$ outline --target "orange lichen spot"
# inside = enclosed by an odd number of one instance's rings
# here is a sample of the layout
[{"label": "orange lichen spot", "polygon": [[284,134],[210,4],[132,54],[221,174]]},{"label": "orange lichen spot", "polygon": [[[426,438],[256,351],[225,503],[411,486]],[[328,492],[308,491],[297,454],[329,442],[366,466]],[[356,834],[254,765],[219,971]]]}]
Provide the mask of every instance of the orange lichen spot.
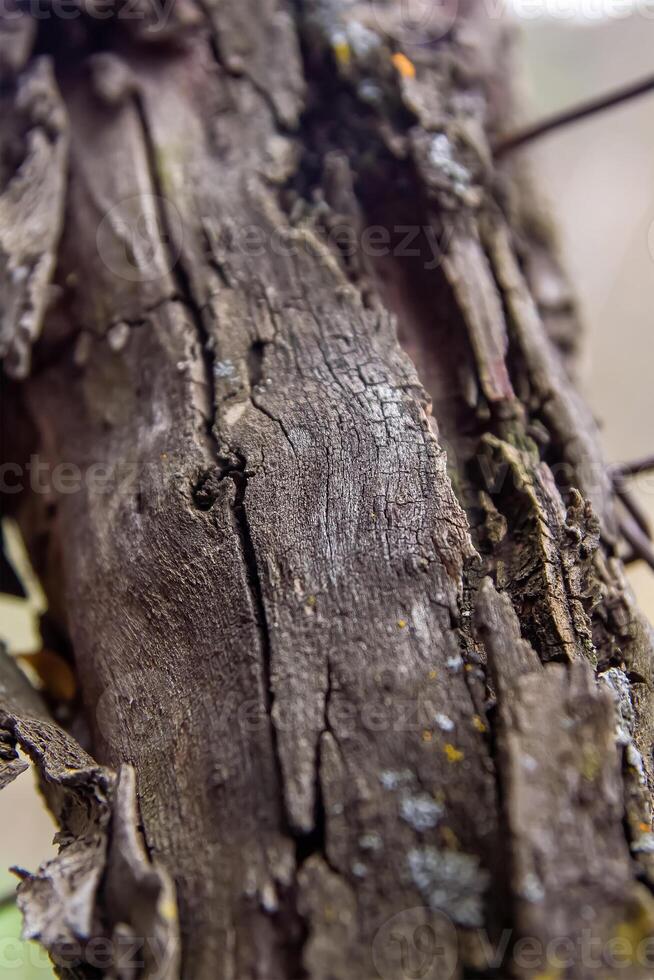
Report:
[{"label": "orange lichen spot", "polygon": [[481,717],[477,714],[473,716],[472,722],[473,726],[478,732],[483,733],[487,732],[487,727],[485,723]]},{"label": "orange lichen spot", "polygon": [[639,825],[639,830],[644,833],[647,833],[651,832],[651,827],[649,823],[644,822],[640,822]]},{"label": "orange lichen spot", "polygon": [[397,625],[399,629],[405,629],[407,625],[407,621],[403,619],[398,619],[397,621]]},{"label": "orange lichen spot", "polygon": [[473,665],[469,664],[466,664],[464,668],[466,672],[471,672],[473,669]]},{"label": "orange lichen spot", "polygon": [[434,680],[437,678],[438,674],[437,670],[434,669],[429,672],[429,678],[430,680]]},{"label": "orange lichen spot", "polygon": [[168,456],[167,452],[163,452],[159,455],[162,460],[166,460],[168,457]]},{"label": "orange lichen spot", "polygon": [[315,595],[309,595],[306,599],[306,605],[313,607],[316,605],[317,600]]},{"label": "orange lichen spot", "polygon": [[433,734],[430,730],[426,729],[422,733],[422,741],[426,743],[430,743],[433,738]]},{"label": "orange lichen spot", "polygon": [[443,748],[443,750],[447,758],[450,763],[456,763],[461,762],[464,758],[464,753],[460,750],[450,743],[446,743]]},{"label": "orange lichen spot", "polygon": [[415,66],[406,55],[400,52],[396,52],[391,59],[394,66],[400,75],[405,78],[414,78],[416,74]]}]

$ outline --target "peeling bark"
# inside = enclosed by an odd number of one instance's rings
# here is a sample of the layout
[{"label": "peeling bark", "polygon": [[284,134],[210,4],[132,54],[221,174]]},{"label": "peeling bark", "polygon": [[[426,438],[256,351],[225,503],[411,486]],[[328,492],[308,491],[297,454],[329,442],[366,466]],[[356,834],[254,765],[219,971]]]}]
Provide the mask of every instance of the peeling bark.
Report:
[{"label": "peeling bark", "polygon": [[5,370],[14,377],[25,377],[29,370],[31,346],[38,337],[48,300],[62,218],[66,178],[67,142],[65,111],[57,92],[50,62],[38,58],[19,75],[12,98],[2,97],[2,160],[0,166],[0,255],[1,267],[0,294],[2,298],[0,333],[0,358],[4,359]]},{"label": "peeling bark", "polygon": [[118,978],[137,976],[167,978],[178,976],[179,947],[173,886],[164,870],[151,863],[140,839],[133,768],[123,765],[118,779],[112,771],[95,763],[66,732],[50,719],[44,704],[10,657],[3,652],[0,667],[0,722],[3,731],[0,784],[3,788],[27,767],[15,751],[18,746],[34,762],[43,794],[58,823],[59,855],[42,865],[35,874],[16,868],[21,880],[17,900],[24,917],[24,938],[38,940],[50,953],[62,976],[77,976],[80,965],[106,968],[106,975]]},{"label": "peeling bark", "polygon": [[[33,705],[2,710],[10,776],[15,741],[31,754],[64,833],[60,857],[20,885],[27,930],[54,952],[70,936],[83,944],[77,976],[93,975],[92,940],[108,938],[114,955],[106,976],[320,978],[404,977],[392,929],[430,928],[453,975],[614,977],[611,964],[590,962],[578,946],[587,928],[601,947],[616,937],[630,939],[630,977],[650,976],[634,950],[654,929],[651,893],[651,638],[623,580],[611,487],[592,418],[569,380],[578,324],[546,227],[534,219],[528,186],[518,169],[493,161],[492,143],[510,114],[505,27],[467,4],[447,30],[433,18],[407,64],[400,4],[276,3],[177,3],[168,29],[80,20],[81,31],[42,30],[36,47],[47,60],[14,65],[12,129],[31,132],[19,112],[21,88],[34,72],[51,72],[48,88],[58,123],[57,164],[34,179],[48,199],[38,237],[44,258],[26,299],[42,332],[22,394],[43,461],[71,464],[83,478],[76,492],[51,493],[44,580],[65,583],[65,609],[93,760]],[[0,280],[8,361],[27,350],[9,281]],[[12,269],[26,250],[11,210],[0,225]],[[550,940],[571,940],[575,955],[563,973],[542,951]],[[119,946],[142,940],[144,967],[121,973]],[[526,936],[543,944],[540,958],[526,967],[517,950]],[[29,493],[16,511],[31,550]],[[179,910],[182,961],[177,962],[174,891]],[[65,167],[65,221],[60,222]]]}]

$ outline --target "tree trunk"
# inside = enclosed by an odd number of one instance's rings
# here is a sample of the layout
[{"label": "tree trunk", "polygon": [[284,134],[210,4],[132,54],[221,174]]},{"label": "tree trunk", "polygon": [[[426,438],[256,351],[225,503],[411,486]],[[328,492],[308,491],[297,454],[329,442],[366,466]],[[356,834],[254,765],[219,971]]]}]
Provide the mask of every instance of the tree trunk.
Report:
[{"label": "tree trunk", "polygon": [[623,578],[612,489],[592,418],[571,383],[578,329],[570,294],[527,178],[514,162],[496,163],[492,147],[510,119],[507,28],[479,4],[436,8],[418,24],[399,2],[355,5],[329,0],[178,0],[171,9],[86,6],[67,19],[7,13],[2,29],[1,336],[6,368],[6,460],[20,463],[24,493],[8,496],[49,596],[48,626],[64,654],[70,641],[81,701],[77,711],[51,703],[58,725],[7,662],[2,711],[5,782],[20,769],[15,743],[31,754],[63,829],[60,855],[18,888],[28,933],[47,945],[64,976],[343,980],[490,976],[651,977],[653,934],[651,638]]}]

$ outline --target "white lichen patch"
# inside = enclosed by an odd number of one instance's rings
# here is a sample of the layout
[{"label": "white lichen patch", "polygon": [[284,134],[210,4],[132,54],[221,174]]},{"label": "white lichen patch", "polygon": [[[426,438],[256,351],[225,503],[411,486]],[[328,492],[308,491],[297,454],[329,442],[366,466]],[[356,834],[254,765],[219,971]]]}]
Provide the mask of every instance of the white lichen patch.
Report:
[{"label": "white lichen patch", "polygon": [[379,49],[381,42],[380,37],[373,31],[358,21],[352,21],[346,24],[346,36],[353,53],[357,59],[364,60],[375,51]]},{"label": "white lichen patch", "polygon": [[214,374],[216,378],[227,378],[232,376],[235,371],[233,363],[231,360],[226,360],[222,361],[217,361],[214,365]]},{"label": "white lichen patch", "polygon": [[645,853],[649,854],[654,853],[654,833],[648,832],[642,834],[631,843],[631,851],[635,853]]},{"label": "white lichen patch", "polygon": [[465,191],[471,183],[471,175],[467,168],[455,160],[452,143],[444,133],[440,133],[433,136],[429,149],[429,161],[446,179],[454,185],[454,189],[460,192]]},{"label": "white lichen patch", "polygon": [[637,773],[639,781],[642,785],[646,785],[646,775],[642,755],[632,740],[626,745],[625,757],[628,765]]},{"label": "white lichen patch", "polygon": [[457,653],[449,657],[446,662],[446,666],[451,670],[456,673],[462,670],[464,665],[463,659],[460,654]]},{"label": "white lichen patch", "polygon": [[268,882],[261,888],[260,895],[261,907],[270,914],[273,914],[278,911],[278,903],[276,890],[274,885],[272,882]]},{"label": "white lichen patch", "polygon": [[542,902],[545,896],[544,888],[539,876],[532,872],[528,872],[523,878],[520,892],[525,899],[530,902],[536,904]]},{"label": "white lichen patch", "polygon": [[280,184],[287,180],[293,173],[297,165],[299,150],[296,142],[278,134],[270,137],[266,145],[266,153],[265,176],[273,183]]},{"label": "white lichen patch", "polygon": [[633,704],[631,698],[629,681],[625,672],[618,668],[613,667],[599,675],[599,681],[611,694],[615,702],[617,715],[616,728],[616,739],[619,745],[628,745],[631,740],[633,734],[635,719]]},{"label": "white lichen patch", "polygon": [[406,796],[400,802],[400,815],[402,819],[417,831],[424,832],[435,827],[444,814],[444,807],[426,793]]},{"label": "white lichen patch", "polygon": [[381,836],[375,832],[370,832],[360,836],[358,842],[361,849],[367,851],[380,851],[383,847],[383,841]]},{"label": "white lichen patch", "polygon": [[456,923],[469,927],[481,926],[483,922],[482,898],[489,882],[489,874],[479,866],[479,859],[475,856],[455,851],[442,851],[433,846],[412,849],[407,856],[408,869],[415,886],[432,910],[445,912]]},{"label": "white lichen patch", "polygon": [[390,790],[396,790],[403,786],[411,785],[414,781],[413,773],[407,769],[405,770],[383,770],[379,775],[380,782],[385,789]]},{"label": "white lichen patch", "polygon": [[450,717],[443,713],[437,713],[435,716],[435,722],[441,731],[446,732],[452,732],[456,726]]},{"label": "white lichen patch", "polygon": [[13,268],[10,268],[10,275],[13,283],[18,284],[22,283],[27,278],[29,271],[28,267],[24,265],[19,265]]},{"label": "white lichen patch", "polygon": [[373,82],[368,79],[364,79],[357,87],[357,94],[361,100],[371,105],[378,105],[383,101],[384,95],[383,91],[379,85]]},{"label": "white lichen patch", "polygon": [[121,351],[127,344],[130,334],[130,329],[128,324],[124,321],[120,321],[111,326],[107,333],[107,341],[111,350],[115,352]]}]

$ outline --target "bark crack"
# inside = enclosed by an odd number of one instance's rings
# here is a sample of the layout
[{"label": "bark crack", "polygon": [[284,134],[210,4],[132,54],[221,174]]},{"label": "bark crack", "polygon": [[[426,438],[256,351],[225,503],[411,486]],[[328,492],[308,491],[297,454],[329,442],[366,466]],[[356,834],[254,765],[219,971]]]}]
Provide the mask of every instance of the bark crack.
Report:
[{"label": "bark crack", "polygon": [[172,246],[174,236],[165,205],[166,197],[157,161],[156,145],[149,123],[146,106],[140,93],[136,91],[133,95],[134,106],[141,126],[149,174],[155,194],[158,216],[165,233],[165,244],[169,251],[171,272],[178,285],[178,291],[182,301],[189,311],[196,331],[200,356],[204,365],[210,411],[206,426],[206,433],[217,454],[220,449],[215,433],[215,422],[217,409],[215,375],[215,360],[211,338],[204,321],[201,307],[197,301],[192,288],[190,275],[187,270],[181,253],[177,256],[173,253]]}]

